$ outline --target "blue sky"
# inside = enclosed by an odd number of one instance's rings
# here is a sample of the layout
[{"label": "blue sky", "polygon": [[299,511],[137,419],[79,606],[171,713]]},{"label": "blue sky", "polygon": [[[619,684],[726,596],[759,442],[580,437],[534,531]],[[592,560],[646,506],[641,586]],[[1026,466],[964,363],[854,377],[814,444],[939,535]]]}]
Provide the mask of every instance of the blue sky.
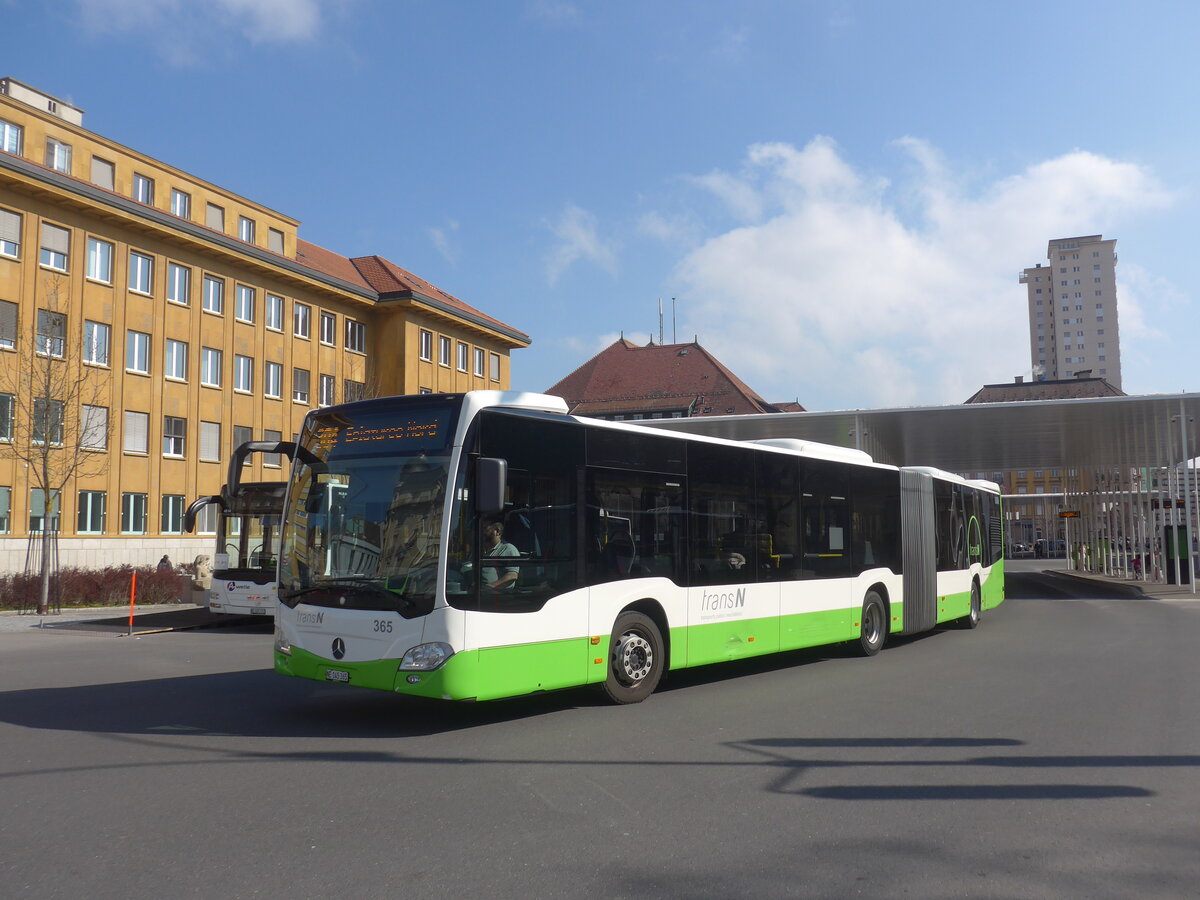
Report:
[{"label": "blue sky", "polygon": [[1029,374],[1027,315],[1019,270],[1045,260],[1047,239],[1095,233],[1117,238],[1124,388],[1129,394],[1200,390],[1193,356],[1198,332],[1197,209],[1200,4],[1087,2],[654,2],[543,0],[462,3],[373,0],[0,0],[7,38],[3,72],[84,108],[86,127],[302,220],[301,237],[346,255],[381,254],[532,336],[534,345],[513,355],[513,388],[542,391],[623,334],[642,343],[657,333],[659,297],[663,298],[666,341],[696,337],[768,400],[798,400],[811,410],[961,402],[981,385]]}]

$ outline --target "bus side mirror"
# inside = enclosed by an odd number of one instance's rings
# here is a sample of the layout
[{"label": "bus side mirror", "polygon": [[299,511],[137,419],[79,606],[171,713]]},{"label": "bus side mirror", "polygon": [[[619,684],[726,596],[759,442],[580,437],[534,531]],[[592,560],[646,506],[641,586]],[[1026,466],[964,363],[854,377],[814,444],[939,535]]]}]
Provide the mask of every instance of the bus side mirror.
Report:
[{"label": "bus side mirror", "polygon": [[475,484],[476,494],[476,509],[479,514],[489,515],[503,512],[505,503],[507,474],[507,461],[503,459],[482,457],[477,460]]}]

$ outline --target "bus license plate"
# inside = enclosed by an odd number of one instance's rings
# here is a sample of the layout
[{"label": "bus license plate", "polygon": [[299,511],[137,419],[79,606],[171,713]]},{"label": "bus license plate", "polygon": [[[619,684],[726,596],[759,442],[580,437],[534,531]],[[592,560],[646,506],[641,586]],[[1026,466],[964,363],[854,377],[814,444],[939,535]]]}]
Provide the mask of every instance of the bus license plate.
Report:
[{"label": "bus license plate", "polygon": [[343,683],[349,683],[350,679],[350,673],[346,671],[327,669],[325,677],[327,681]]}]

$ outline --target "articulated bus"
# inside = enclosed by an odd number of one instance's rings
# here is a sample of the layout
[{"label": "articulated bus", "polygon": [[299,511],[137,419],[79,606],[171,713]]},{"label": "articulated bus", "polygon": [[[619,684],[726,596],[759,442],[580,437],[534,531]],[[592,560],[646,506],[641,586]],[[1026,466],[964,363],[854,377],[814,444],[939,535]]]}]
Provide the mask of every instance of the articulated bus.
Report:
[{"label": "articulated bus", "polygon": [[436,698],[486,700],[593,683],[617,703],[641,702],[670,670],[844,641],[866,656],[878,654],[890,634],[912,634],[954,621],[971,628],[1004,599],[999,487],[928,468],[899,468],[878,464],[859,451],[792,440],[733,441],[571,416],[559,398],[533,394],[481,391],[368,400],[309,412],[296,447],[284,512],[273,664],[281,674]]},{"label": "articulated bus", "polygon": [[276,583],[279,552],[280,525],[287,482],[241,482],[241,472],[244,459],[253,452],[291,456],[293,444],[289,443],[265,442],[247,442],[237,448],[231,461],[228,480],[218,495],[200,497],[189,506],[184,517],[184,531],[193,532],[202,510],[211,505],[218,511],[215,526],[216,540],[208,608],[213,613],[243,615],[274,615],[278,604]]}]

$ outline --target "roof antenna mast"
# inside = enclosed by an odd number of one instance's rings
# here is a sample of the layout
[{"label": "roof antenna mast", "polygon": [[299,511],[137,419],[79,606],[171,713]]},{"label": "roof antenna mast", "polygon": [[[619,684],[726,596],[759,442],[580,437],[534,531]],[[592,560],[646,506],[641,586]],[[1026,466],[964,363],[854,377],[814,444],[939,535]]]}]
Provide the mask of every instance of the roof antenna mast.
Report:
[{"label": "roof antenna mast", "polygon": [[664,344],[663,325],[663,307],[661,295],[658,299],[658,334],[659,340],[658,342],[660,346]]}]

